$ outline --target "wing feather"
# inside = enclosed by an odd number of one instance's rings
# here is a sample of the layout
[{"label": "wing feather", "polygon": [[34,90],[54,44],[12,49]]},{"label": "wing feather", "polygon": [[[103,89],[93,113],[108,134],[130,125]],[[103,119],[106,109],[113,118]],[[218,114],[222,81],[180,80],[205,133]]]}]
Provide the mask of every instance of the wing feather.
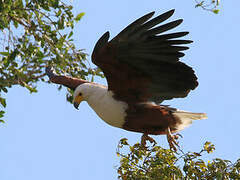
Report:
[{"label": "wing feather", "polygon": [[93,53],[92,60],[97,65],[103,70],[108,82],[109,90],[114,91],[116,98],[126,101],[130,103],[134,102],[153,101],[160,103],[164,100],[182,97],[186,97],[190,91],[196,88],[198,84],[197,79],[192,68],[178,60],[185,55],[182,51],[189,49],[186,45],[193,42],[189,40],[178,39],[188,34],[188,32],[165,33],[169,30],[173,29],[182,23],[183,19],[176,20],[162,25],[158,25],[173,15],[174,10],[171,10],[154,18],[150,19],[153,16],[154,12],[149,13],[138,19],[128,26],[109,42],[108,43],[109,33],[105,33],[97,43]]}]

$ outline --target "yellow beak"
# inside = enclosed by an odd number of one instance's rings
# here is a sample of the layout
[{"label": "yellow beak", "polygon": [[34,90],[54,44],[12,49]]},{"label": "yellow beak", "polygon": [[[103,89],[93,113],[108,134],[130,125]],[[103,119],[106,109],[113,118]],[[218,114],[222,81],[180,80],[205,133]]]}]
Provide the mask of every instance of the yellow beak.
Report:
[{"label": "yellow beak", "polygon": [[73,101],[73,104],[76,109],[78,109],[79,105],[81,102],[82,100],[83,102],[83,97],[78,95],[78,97],[77,95]]}]

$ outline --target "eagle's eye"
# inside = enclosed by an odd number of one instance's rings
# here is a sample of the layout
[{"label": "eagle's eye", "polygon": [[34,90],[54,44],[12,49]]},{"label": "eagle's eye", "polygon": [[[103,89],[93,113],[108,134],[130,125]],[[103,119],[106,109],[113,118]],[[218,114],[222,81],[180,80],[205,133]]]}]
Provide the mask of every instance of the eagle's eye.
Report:
[{"label": "eagle's eye", "polygon": [[82,96],[82,95],[81,91],[78,95],[81,96]]}]

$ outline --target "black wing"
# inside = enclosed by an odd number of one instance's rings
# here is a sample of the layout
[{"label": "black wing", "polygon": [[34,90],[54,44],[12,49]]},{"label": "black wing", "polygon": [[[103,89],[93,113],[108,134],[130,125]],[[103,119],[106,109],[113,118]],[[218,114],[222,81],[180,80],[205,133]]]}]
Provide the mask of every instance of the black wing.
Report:
[{"label": "black wing", "polygon": [[182,19],[174,21],[155,27],[157,25],[163,22],[173,15],[174,10],[171,10],[150,20],[149,19],[153,16],[154,12],[148,14],[140,18],[128,26],[109,42],[108,43],[109,34],[108,32],[103,35],[98,42],[95,47],[92,58],[94,63],[102,69],[107,79],[110,91],[111,89],[119,99],[127,101],[127,99],[131,99],[136,102],[149,101],[153,101],[159,103],[164,100],[182,97],[186,97],[189,92],[197,87],[198,84],[197,79],[192,68],[179,61],[179,58],[184,56],[183,51],[189,49],[184,45],[193,42],[189,40],[180,40],[176,39],[188,34],[189,32],[165,33],[182,23]]}]

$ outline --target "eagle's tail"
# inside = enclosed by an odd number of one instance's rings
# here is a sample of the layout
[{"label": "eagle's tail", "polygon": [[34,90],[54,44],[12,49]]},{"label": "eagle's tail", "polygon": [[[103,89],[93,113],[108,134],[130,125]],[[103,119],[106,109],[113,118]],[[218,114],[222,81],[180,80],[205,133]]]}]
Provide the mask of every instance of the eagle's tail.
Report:
[{"label": "eagle's tail", "polygon": [[179,119],[181,123],[177,126],[178,131],[179,131],[185,128],[186,127],[188,127],[192,122],[194,120],[207,119],[207,117],[206,113],[194,113],[185,111],[177,110],[174,113],[173,111],[173,115]]}]

